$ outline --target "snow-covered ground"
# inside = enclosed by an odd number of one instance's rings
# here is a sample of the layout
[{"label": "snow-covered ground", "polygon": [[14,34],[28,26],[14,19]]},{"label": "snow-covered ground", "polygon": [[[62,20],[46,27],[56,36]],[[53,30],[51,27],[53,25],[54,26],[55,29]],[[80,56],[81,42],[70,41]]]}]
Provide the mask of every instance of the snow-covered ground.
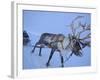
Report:
[{"label": "snow-covered ground", "polygon": [[[32,37],[31,41],[28,45],[23,47],[23,69],[30,69],[43,68],[47,68],[46,64],[49,58],[49,57],[51,50],[50,48],[43,48],[41,54],[42,52],[42,56],[39,56],[39,48],[36,48],[34,53],[31,53],[31,52],[33,48],[33,45],[36,44],[34,43],[38,41],[39,37],[32,38],[34,37],[30,35],[32,34],[29,35]],[[90,48],[87,47],[83,49],[83,55],[84,56],[80,57],[73,55],[68,61],[64,62],[64,64],[65,67],[77,67],[81,66],[79,67],[84,66],[90,66],[91,62],[91,58],[90,57],[91,53]],[[50,66],[48,68],[55,68],[55,67],[58,68],[56,67],[61,67],[61,61],[60,57],[59,52],[55,52],[50,62]],[[66,60],[66,57],[68,57],[70,53],[71,52],[65,51],[63,53],[64,61]],[[32,39],[36,39],[37,40],[32,40]]]},{"label": "snow-covered ground", "polygon": [[[46,32],[51,33],[59,34],[60,33],[66,35],[64,36],[68,36],[69,33],[71,33],[71,28],[66,26],[69,25],[72,21],[74,19],[78,16],[84,16],[84,18],[78,20],[75,24],[80,25],[77,23],[81,22],[83,24],[91,24],[91,14],[87,13],[76,13],[72,12],[74,13],[67,12],[69,13],[61,12],[54,12],[42,11],[38,11],[24,10],[23,12],[24,16],[23,14],[24,19],[23,21],[23,25],[24,31],[25,29],[28,33],[31,41],[29,44],[29,45],[23,47],[23,69],[31,69],[42,68],[46,68],[46,64],[48,60],[51,50],[52,49],[46,48],[42,49],[42,56],[40,56],[38,55],[39,51],[39,49],[36,49],[34,53],[32,54],[31,52],[33,47],[31,46],[36,44],[35,43],[39,40],[41,34]],[[83,49],[83,55],[82,57],[78,57],[74,55],[67,61],[64,64],[65,67],[73,67],[90,66],[91,64],[91,48],[86,47],[86,48]],[[55,68],[56,67],[60,67],[61,65],[60,57],[58,52],[55,52],[50,62],[50,66],[48,67],[52,68],[51,67]],[[67,51],[64,51],[63,54],[64,60],[66,60],[66,57],[71,53]],[[80,36],[83,37],[85,35],[87,35],[87,33],[84,34]]]}]

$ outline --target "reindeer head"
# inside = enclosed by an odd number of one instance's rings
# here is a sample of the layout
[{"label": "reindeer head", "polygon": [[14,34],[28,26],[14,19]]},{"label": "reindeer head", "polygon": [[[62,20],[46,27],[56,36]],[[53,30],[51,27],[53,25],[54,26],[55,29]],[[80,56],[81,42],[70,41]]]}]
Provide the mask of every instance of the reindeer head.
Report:
[{"label": "reindeer head", "polygon": [[[90,34],[91,36],[90,29],[90,24],[85,24],[87,23],[83,24],[80,22],[78,22],[78,26],[76,28],[75,24],[75,20],[76,22],[78,18],[79,19],[84,18],[84,16],[79,16],[75,18],[71,23],[69,27],[71,28],[72,33],[69,34],[70,46],[72,53],[73,53],[77,56],[81,56],[82,54],[82,52],[81,52],[83,48],[87,47],[86,46],[90,47],[90,37],[91,39]],[[83,36],[85,37],[83,37],[80,35],[86,32],[89,32]],[[80,29],[79,31],[77,30]]]}]

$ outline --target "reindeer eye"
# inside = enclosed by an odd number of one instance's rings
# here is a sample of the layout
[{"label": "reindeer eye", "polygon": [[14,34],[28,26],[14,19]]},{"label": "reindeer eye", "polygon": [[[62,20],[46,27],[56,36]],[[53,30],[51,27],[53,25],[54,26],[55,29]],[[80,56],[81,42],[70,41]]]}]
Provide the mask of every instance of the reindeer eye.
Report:
[{"label": "reindeer eye", "polygon": [[73,39],[73,43],[74,42],[77,40]]}]

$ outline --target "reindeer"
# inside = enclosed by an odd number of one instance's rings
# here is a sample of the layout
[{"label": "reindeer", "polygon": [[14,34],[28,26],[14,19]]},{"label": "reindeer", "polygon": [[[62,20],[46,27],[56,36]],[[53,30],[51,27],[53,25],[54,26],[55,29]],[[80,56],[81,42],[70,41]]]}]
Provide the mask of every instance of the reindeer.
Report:
[{"label": "reindeer", "polygon": [[[74,24],[74,22],[78,19],[83,17],[84,16],[79,16],[75,18],[71,23],[69,27],[70,27],[72,31],[73,32],[67,35],[69,36],[64,36],[63,34],[59,34],[45,33],[42,34],[38,42],[37,42],[32,50],[32,53],[34,53],[36,47],[39,48],[40,48],[39,55],[40,56],[41,56],[41,52],[42,48],[46,47],[51,48],[51,52],[48,60],[46,64],[47,68],[49,65],[51,64],[49,64],[52,57],[55,51],[58,51],[60,55],[61,61],[61,67],[64,67],[64,60],[62,54],[63,54],[63,50],[70,50],[71,52],[69,56],[65,61],[69,60],[70,58],[73,54],[77,56],[82,56],[82,52],[81,52],[83,48],[85,48],[87,46],[91,47],[90,46],[90,41],[87,41],[85,40],[90,38],[90,33],[83,38],[80,38],[80,35],[86,31],[90,31],[90,25],[86,26],[86,24],[83,24],[79,23],[79,26],[76,28]],[[80,32],[76,32],[76,31],[78,28],[82,28],[82,30]]]},{"label": "reindeer", "polygon": [[[46,46],[46,47],[51,48],[51,52],[48,61],[46,64],[47,67],[49,66],[49,63],[55,51],[58,51],[60,53],[60,57],[61,57],[62,68],[64,65],[63,65],[63,56],[62,56],[62,53],[61,53],[63,49],[67,48],[67,46],[69,42],[68,42],[69,41],[68,38],[64,36],[63,34],[52,34],[52,33],[43,33],[40,38],[40,40],[35,45],[32,51],[32,53],[34,53],[36,47],[40,48],[40,51],[39,51],[39,56],[41,56],[41,50],[42,50],[42,48],[44,48]],[[67,41],[67,44],[64,43]],[[68,40],[68,41],[67,41]],[[65,45],[66,45],[66,46]]]},{"label": "reindeer", "polygon": [[[88,47],[92,46],[91,45],[90,42],[91,44],[90,38],[91,38],[90,34],[91,36],[90,29],[90,25],[88,24],[87,26],[85,22],[85,24],[83,24],[79,22],[79,23],[78,27],[75,27],[74,23],[77,19],[82,18],[83,18],[83,16],[79,16],[75,18],[69,26],[71,28],[72,32],[72,34],[69,34],[70,43],[69,44],[71,51],[72,51],[68,58],[65,60],[69,60],[69,59],[74,53],[76,56],[80,56],[81,57],[82,56],[82,52],[81,52],[83,48]],[[87,32],[88,30],[89,32],[86,36],[82,38],[80,37],[82,33]],[[81,31],[78,32],[77,29],[78,29],[81,28]]]},{"label": "reindeer", "polygon": [[23,33],[23,45],[25,46],[30,42],[30,38],[27,32],[24,30]]},{"label": "reindeer", "polygon": [[[39,40],[35,45],[32,51],[32,54],[37,46],[37,48],[40,48],[39,55],[40,56],[41,56],[41,52],[42,48],[46,47],[50,48],[54,47],[51,45],[56,42],[61,42],[61,45],[65,37],[63,34],[57,34],[47,33],[43,33],[40,38]],[[63,45],[62,46],[63,48]]]}]

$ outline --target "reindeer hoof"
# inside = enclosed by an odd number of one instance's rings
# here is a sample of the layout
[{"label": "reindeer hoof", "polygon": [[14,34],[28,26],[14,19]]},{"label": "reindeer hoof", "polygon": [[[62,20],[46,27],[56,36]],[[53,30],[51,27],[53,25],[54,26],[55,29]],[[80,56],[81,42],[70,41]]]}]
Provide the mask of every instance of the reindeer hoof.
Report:
[{"label": "reindeer hoof", "polygon": [[65,65],[61,65],[62,69],[64,66]]},{"label": "reindeer hoof", "polygon": [[40,53],[39,56],[42,56]]},{"label": "reindeer hoof", "polygon": [[33,51],[32,49],[31,53],[35,52]]},{"label": "reindeer hoof", "polygon": [[48,63],[46,63],[47,68],[49,66],[51,65]]}]

